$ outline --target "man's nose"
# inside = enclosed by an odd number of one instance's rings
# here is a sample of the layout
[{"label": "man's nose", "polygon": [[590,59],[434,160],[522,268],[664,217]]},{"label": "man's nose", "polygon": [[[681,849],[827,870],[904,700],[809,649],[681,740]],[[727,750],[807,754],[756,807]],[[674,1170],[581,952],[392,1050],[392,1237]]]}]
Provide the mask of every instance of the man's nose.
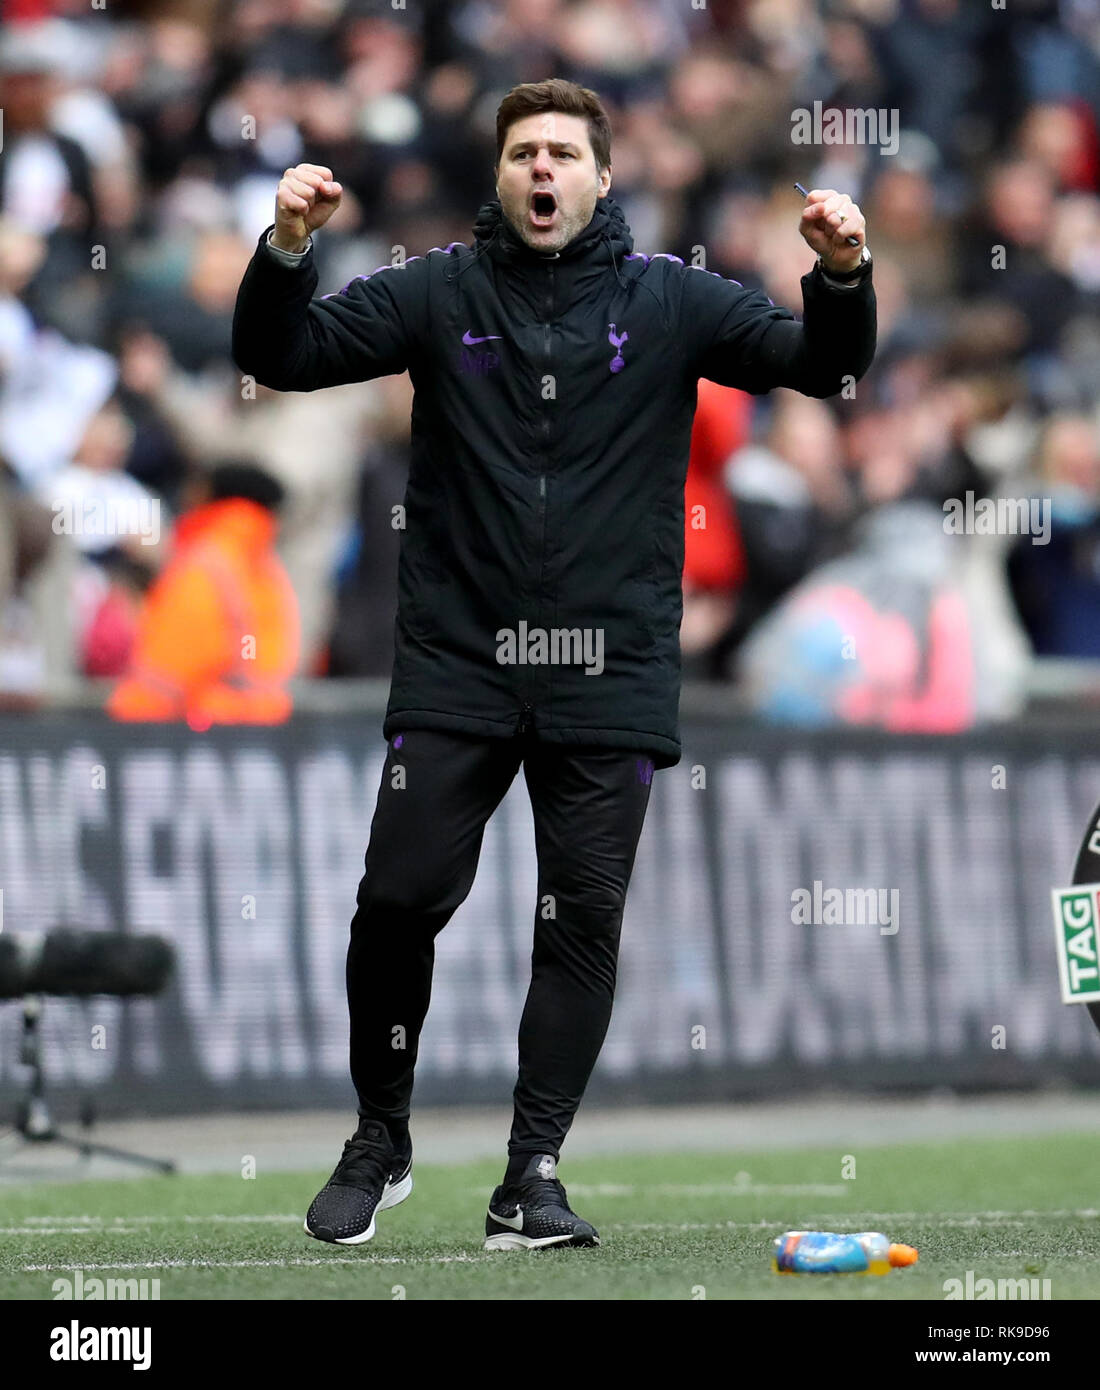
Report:
[{"label": "man's nose", "polygon": [[540,178],[544,178],[548,175],[552,175],[552,167],[548,152],[545,150],[539,150],[536,154],[532,167],[533,174]]}]

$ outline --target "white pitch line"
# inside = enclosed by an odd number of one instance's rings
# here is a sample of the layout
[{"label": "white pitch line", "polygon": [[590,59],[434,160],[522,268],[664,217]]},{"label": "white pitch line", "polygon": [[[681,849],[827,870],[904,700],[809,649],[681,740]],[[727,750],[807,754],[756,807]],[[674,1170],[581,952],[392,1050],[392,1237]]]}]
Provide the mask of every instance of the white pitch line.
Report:
[{"label": "white pitch line", "polygon": [[139,1216],[130,1215],[110,1218],[99,1216],[49,1216],[43,1217],[29,1216],[21,1218],[28,1227],[40,1222],[44,1225],[70,1222],[105,1229],[112,1229],[110,1223],[137,1225],[180,1222],[197,1223],[201,1222],[234,1223],[291,1222],[300,1220],[300,1213],[234,1214],[209,1213],[173,1215],[160,1213]]},{"label": "white pitch line", "polygon": [[[777,1221],[743,1222],[729,1220],[713,1222],[600,1222],[600,1229],[609,1231],[645,1231],[732,1230],[783,1231],[786,1227],[785,1223]],[[967,1228],[971,1229],[1028,1228],[1031,1223],[1014,1221],[978,1223],[968,1221],[936,1220],[935,1225],[947,1229]],[[845,1215],[842,1219],[824,1218],[828,1223],[828,1229],[843,1233],[847,1228],[855,1232],[873,1228],[867,1224],[875,1218]]]},{"label": "white pitch line", "polygon": [[[754,1221],[674,1222],[605,1222],[608,1229],[632,1230],[748,1229],[781,1229],[785,1223],[773,1219]],[[84,1227],[78,1228],[18,1227],[0,1228],[0,1234],[18,1236],[89,1234],[100,1236],[113,1234],[126,1235],[142,1234],[145,1228],[138,1226],[122,1227]],[[972,1217],[958,1218],[921,1218],[934,1221],[935,1226],[951,1229],[1013,1228],[1028,1229],[1034,1221],[1000,1218],[992,1219]],[[827,1221],[837,1228],[865,1229],[867,1221],[881,1220],[883,1214],[847,1214],[816,1218]]]},{"label": "white pitch line", "polygon": [[644,1230],[729,1230],[738,1229],[763,1231],[773,1229],[780,1232],[783,1228],[783,1222],[739,1222],[730,1220],[721,1222],[670,1223],[612,1222],[601,1223],[601,1228],[609,1231]]},{"label": "white pitch line", "polygon": [[646,1189],[659,1195],[682,1196],[739,1196],[754,1195],[811,1196],[836,1196],[845,1195],[851,1190],[847,1184],[816,1184],[794,1185],[746,1184],[733,1184],[687,1185],[665,1184]]},{"label": "white pitch line", "polygon": [[62,1271],[136,1270],[153,1269],[281,1268],[303,1266],[394,1264],[411,1265],[430,1263],[477,1262],[491,1261],[493,1252],[485,1252],[481,1255],[402,1257],[373,1256],[318,1258],[301,1258],[282,1260],[244,1260],[228,1261],[206,1260],[166,1260],[126,1263],[89,1263],[37,1264],[20,1267],[22,1273]]},{"label": "white pitch line", "polygon": [[816,1212],[810,1214],[823,1219],[849,1221],[853,1218],[879,1220],[903,1220],[944,1222],[950,1220],[967,1221],[978,1220],[994,1222],[1001,1220],[1028,1218],[1039,1219],[1094,1219],[1100,1216],[1100,1209],[1087,1208],[1074,1210],[1065,1209],[997,1211],[933,1213],[926,1211],[859,1212],[840,1215]]},{"label": "white pitch line", "polygon": [[[588,1184],[571,1182],[568,1186],[569,1194],[582,1198],[607,1197],[632,1197],[651,1195],[680,1197],[729,1196],[735,1197],[758,1196],[841,1196],[851,1191],[848,1184],[825,1184],[779,1185],[745,1183],[625,1185],[621,1184]],[[483,1188],[466,1188],[467,1195],[484,1195]]]},{"label": "white pitch line", "polygon": [[[23,1225],[1,1228],[3,1234],[88,1233],[128,1233],[131,1229],[157,1224],[287,1224],[300,1222],[300,1213],[227,1214],[223,1213],[171,1214],[159,1213],[108,1218],[94,1215],[66,1216],[28,1216],[21,1218]],[[882,1211],[846,1211],[842,1213],[810,1212],[815,1217],[840,1222],[872,1220],[973,1223],[978,1222],[1019,1222],[1025,1219],[1095,1219],[1100,1216],[1100,1208],[1058,1209],[989,1210],[976,1212]],[[653,1191],[669,1195],[724,1195],[727,1189],[720,1186],[695,1188],[666,1185],[660,1188],[626,1188],[612,1185],[588,1187],[576,1183],[570,1190],[584,1197],[630,1195]],[[805,1194],[824,1189],[771,1187],[756,1190],[772,1194]],[[850,1186],[825,1189],[828,1195],[851,1192]],[[733,1187],[734,1193],[743,1193],[745,1188]],[[777,1224],[758,1222],[739,1225]]]},{"label": "white pitch line", "polygon": [[[12,1227],[0,1228],[0,1235],[23,1236],[93,1234],[100,1236],[104,1234],[104,1228],[99,1226],[61,1227],[29,1226],[27,1227]],[[141,1228],[132,1226],[111,1228],[116,1234],[136,1234]]]},{"label": "white pitch line", "polygon": [[[295,1213],[231,1214],[212,1213],[105,1218],[85,1215],[78,1217],[26,1217],[24,1225],[0,1228],[0,1235],[17,1237],[87,1235],[138,1235],[151,1226],[178,1222],[203,1225],[298,1224],[301,1218]],[[956,1229],[979,1229],[990,1226],[1020,1229],[1042,1220],[1094,1220],[1100,1216],[1100,1208],[939,1213],[920,1211],[822,1213],[812,1211],[799,1217],[800,1221],[814,1220],[824,1228],[873,1229],[880,1223],[918,1222]],[[728,1220],[711,1222],[607,1222],[608,1229],[629,1230],[668,1230],[779,1229],[783,1222],[762,1220],[753,1222]],[[660,1189],[643,1189],[694,1195],[721,1195],[725,1188],[682,1188],[669,1184]],[[605,1190],[574,1185],[577,1196],[626,1195],[622,1189]],[[796,1196],[807,1189],[772,1189],[768,1192],[787,1191]],[[163,1266],[143,1265],[127,1266],[113,1265],[104,1268],[142,1268]],[[467,1259],[472,1257],[427,1257],[423,1260]],[[236,1267],[215,1262],[210,1267]],[[381,1257],[363,1257],[350,1263]],[[83,1263],[80,1268],[97,1268]],[[177,1267],[171,1262],[162,1267]]]}]

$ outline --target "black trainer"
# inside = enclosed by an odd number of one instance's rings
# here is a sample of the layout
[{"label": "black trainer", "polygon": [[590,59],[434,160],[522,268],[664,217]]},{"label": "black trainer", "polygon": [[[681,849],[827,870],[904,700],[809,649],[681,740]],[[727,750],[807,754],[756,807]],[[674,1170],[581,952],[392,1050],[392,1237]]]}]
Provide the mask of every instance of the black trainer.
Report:
[{"label": "black trainer", "polygon": [[556,1175],[556,1161],[551,1154],[533,1154],[517,1184],[511,1187],[497,1186],[490,1201],[486,1221],[485,1250],[529,1250],[552,1246],[592,1247],[600,1244],[598,1233],[592,1225],[582,1220],[570,1209],[565,1188]]},{"label": "black trainer", "polygon": [[375,1217],[377,1212],[397,1205],[412,1192],[412,1144],[401,1154],[396,1153],[385,1125],[378,1121],[362,1120],[354,1137],[345,1143],[342,1157],[328,1182],[311,1204],[304,1223],[306,1233],[318,1239],[336,1243],[355,1244],[370,1240],[375,1235]]}]

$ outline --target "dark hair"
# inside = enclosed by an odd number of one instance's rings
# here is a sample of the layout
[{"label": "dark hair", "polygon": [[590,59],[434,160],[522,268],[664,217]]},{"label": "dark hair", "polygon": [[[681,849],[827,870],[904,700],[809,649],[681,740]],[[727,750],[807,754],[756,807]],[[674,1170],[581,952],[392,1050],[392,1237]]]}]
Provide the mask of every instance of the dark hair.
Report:
[{"label": "dark hair", "polygon": [[277,512],[285,499],[285,488],[275,477],[259,466],[248,462],[226,461],[213,468],[207,478],[208,493],[211,501],[241,498],[255,502],[273,512]]},{"label": "dark hair", "polygon": [[95,561],[106,574],[119,581],[130,585],[142,593],[148,590],[155,576],[155,570],[152,562],[145,562],[119,546],[113,546],[93,557]]},{"label": "dark hair", "polygon": [[508,131],[514,123],[534,114],[553,112],[583,117],[587,120],[589,137],[598,169],[610,166],[611,127],[607,113],[599,97],[592,91],[566,79],[552,78],[536,83],[524,83],[513,88],[502,100],[496,115],[497,163],[499,167]]}]

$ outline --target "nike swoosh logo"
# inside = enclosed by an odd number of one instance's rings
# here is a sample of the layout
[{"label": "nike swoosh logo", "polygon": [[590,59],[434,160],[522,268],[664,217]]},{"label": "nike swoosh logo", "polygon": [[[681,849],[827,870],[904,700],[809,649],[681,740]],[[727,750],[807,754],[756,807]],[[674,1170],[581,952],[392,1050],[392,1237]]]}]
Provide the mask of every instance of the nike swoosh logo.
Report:
[{"label": "nike swoosh logo", "polygon": [[468,329],[462,339],[464,345],[471,346],[492,340],[501,340],[503,335],[487,335],[483,337],[474,337]]},{"label": "nike swoosh logo", "polygon": [[518,1205],[515,1217],[510,1217],[498,1214],[490,1209],[490,1215],[494,1221],[516,1230],[521,1230],[523,1225],[523,1209]]}]

